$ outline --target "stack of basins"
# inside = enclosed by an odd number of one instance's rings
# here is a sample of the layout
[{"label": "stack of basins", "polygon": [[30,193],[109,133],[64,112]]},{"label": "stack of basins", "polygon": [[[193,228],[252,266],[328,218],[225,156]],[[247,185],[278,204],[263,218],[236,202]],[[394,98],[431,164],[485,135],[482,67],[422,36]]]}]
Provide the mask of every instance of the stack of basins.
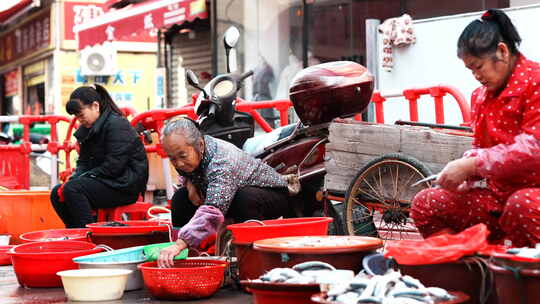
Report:
[{"label": "stack of basins", "polygon": [[235,249],[239,271],[239,276],[240,280],[251,279],[255,279],[268,270],[261,266],[262,252],[254,250],[253,245],[255,241],[272,238],[292,236],[304,236],[327,235],[328,229],[328,225],[332,220],[332,218],[324,217],[314,217],[310,218],[299,218],[283,219],[260,221],[250,221],[243,223],[228,225],[227,227],[232,233],[233,237],[232,241]]}]

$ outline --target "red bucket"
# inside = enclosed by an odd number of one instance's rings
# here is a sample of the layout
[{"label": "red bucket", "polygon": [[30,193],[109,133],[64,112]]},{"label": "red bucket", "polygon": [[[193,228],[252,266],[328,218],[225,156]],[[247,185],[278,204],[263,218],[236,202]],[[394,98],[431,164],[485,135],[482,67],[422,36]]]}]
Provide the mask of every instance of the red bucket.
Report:
[{"label": "red bucket", "polygon": [[92,242],[98,244],[104,244],[114,249],[118,249],[160,243],[169,242],[169,231],[170,227],[167,223],[152,221],[117,221],[120,223],[128,225],[126,226],[103,226],[108,222],[99,222],[85,225],[90,229],[89,235]]},{"label": "red bucket", "polygon": [[281,237],[292,236],[306,236],[327,235],[328,225],[333,219],[330,217],[306,217],[304,218],[293,218],[259,221],[251,221],[243,223],[228,225],[227,228],[232,231],[234,244],[248,244],[258,240]]},{"label": "red bucket", "polygon": [[73,258],[100,252],[102,248],[97,248],[95,244],[79,241],[55,241],[51,242],[33,242],[19,245],[14,247],[8,252],[11,256],[14,270],[20,285],[26,287],[62,287],[61,278],[55,274],[60,271],[72,269],[78,269],[78,265],[72,261]]},{"label": "red bucket", "polygon": [[59,241],[63,240],[82,241],[89,241],[88,236],[88,232],[91,230],[87,228],[78,229],[80,228],[75,228],[71,229],[54,229],[37,231],[29,232],[22,234],[19,237],[24,243],[46,241]]}]

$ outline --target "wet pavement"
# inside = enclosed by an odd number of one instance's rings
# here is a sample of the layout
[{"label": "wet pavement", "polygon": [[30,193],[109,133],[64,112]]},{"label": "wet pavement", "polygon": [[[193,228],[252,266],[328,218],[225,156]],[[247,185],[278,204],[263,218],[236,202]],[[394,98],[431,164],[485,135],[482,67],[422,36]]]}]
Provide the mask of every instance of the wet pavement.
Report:
[{"label": "wet pavement", "polygon": [[68,301],[62,288],[24,288],[19,286],[12,266],[0,266],[0,304],[32,304],[73,303],[102,304],[109,303],[113,304],[134,303],[177,303],[220,304],[247,303],[252,303],[251,295],[239,291],[231,287],[227,287],[223,288],[211,298],[192,301],[160,301],[153,298],[146,289],[125,292],[122,300],[112,301],[88,302],[72,302]]}]

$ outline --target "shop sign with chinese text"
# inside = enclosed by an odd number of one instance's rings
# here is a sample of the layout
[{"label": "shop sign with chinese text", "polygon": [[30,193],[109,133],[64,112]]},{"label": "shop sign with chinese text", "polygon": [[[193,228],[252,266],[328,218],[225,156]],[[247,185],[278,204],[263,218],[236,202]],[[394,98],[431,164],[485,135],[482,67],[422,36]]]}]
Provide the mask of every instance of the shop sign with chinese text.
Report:
[{"label": "shop sign with chinese text", "polygon": [[50,27],[50,10],[48,9],[40,13],[29,21],[9,31],[0,37],[0,62],[0,66],[4,65],[50,47],[51,42]]}]

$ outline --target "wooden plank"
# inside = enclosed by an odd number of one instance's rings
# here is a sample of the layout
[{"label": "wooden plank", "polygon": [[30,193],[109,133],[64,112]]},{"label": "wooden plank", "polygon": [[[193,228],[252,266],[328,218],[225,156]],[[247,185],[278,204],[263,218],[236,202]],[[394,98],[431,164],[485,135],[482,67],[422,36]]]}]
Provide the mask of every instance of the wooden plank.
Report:
[{"label": "wooden plank", "polygon": [[460,158],[466,150],[472,149],[472,138],[470,137],[445,134],[424,128],[402,128],[401,147],[401,151],[406,154],[415,157],[422,161],[438,163],[446,163],[452,160]]},{"label": "wooden plank", "polygon": [[325,182],[324,182],[327,189],[330,189],[336,191],[341,191],[345,192],[347,189],[350,183],[350,179],[348,179],[343,177],[332,175],[327,174],[325,177]]},{"label": "wooden plank", "polygon": [[399,147],[400,131],[399,129],[394,128],[383,125],[345,124],[334,123],[330,125],[330,131],[329,140],[331,143],[336,145],[335,149],[344,151],[357,152],[368,154],[375,154],[388,153],[398,151]]},{"label": "wooden plank", "polygon": [[433,173],[439,172],[449,161],[462,157],[463,152],[471,148],[472,138],[464,136],[447,134],[435,131],[429,128],[406,126],[371,124],[362,124],[332,123],[330,127],[329,142],[326,146],[326,159],[325,164],[327,171],[327,175],[325,179],[325,185],[327,189],[342,191],[346,190],[360,169],[371,160],[384,154],[398,152],[415,158],[431,169]]}]

